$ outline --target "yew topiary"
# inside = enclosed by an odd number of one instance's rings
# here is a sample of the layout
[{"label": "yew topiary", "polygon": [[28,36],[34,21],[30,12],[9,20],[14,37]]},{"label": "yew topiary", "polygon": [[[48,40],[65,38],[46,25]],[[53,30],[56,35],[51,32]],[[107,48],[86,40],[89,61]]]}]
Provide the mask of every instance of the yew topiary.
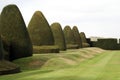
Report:
[{"label": "yew topiary", "polygon": [[51,24],[51,27],[53,34],[55,42],[55,45],[58,45],[60,50],[66,50],[66,47],[64,33],[63,32],[60,24],[56,22],[56,23]]},{"label": "yew topiary", "polygon": [[8,51],[10,60],[18,59],[19,58],[30,56],[32,56],[32,45],[28,32],[26,27],[22,16],[17,6],[15,5],[9,5],[5,7],[4,7],[1,14],[0,19],[0,32],[2,36],[3,39],[4,37],[3,41],[5,44],[4,48]]},{"label": "yew topiary", "polygon": [[68,49],[77,48],[79,48],[79,45],[76,44],[74,35],[70,27],[71,26],[66,25],[68,26],[65,26],[64,30],[63,30],[65,38],[66,44]]},{"label": "yew topiary", "polygon": [[81,38],[79,34],[79,30],[78,30],[77,26],[74,26],[72,30],[73,32],[73,36],[74,34],[76,44],[79,45],[80,49],[82,47],[82,43]]},{"label": "yew topiary", "polygon": [[43,12],[37,11],[36,11],[32,17],[31,21],[29,22],[28,29],[30,35],[33,45],[41,46],[44,45],[54,45],[54,38],[50,27],[46,19],[42,13]]},{"label": "yew topiary", "polygon": [[90,47],[90,44],[87,43],[87,40],[84,32],[81,32],[80,35],[82,43],[82,47]]},{"label": "yew topiary", "polygon": [[[37,53],[35,52],[40,53],[44,52],[43,53],[45,52],[45,54],[47,49],[48,51],[46,52],[51,53],[58,53],[59,51],[58,47],[55,47],[54,44],[54,39],[52,31],[46,19],[42,13],[43,12],[37,11],[36,11],[32,17],[31,21],[29,23],[28,27],[28,31],[30,35],[31,41],[32,39],[32,44],[35,46],[41,46],[38,48],[39,47],[34,47],[34,52]],[[49,48],[52,50],[48,50],[48,48],[47,46],[54,46],[54,48]],[[47,47],[47,48],[44,47],[43,49],[42,46],[46,46]]]}]

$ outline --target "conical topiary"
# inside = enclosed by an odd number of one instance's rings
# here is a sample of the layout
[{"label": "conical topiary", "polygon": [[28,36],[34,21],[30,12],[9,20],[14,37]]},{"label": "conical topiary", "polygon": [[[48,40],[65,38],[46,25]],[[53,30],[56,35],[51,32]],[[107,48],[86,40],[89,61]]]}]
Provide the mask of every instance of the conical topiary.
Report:
[{"label": "conical topiary", "polygon": [[21,14],[17,6],[15,5],[9,5],[5,7],[4,7],[0,17],[0,32],[5,41],[3,41],[7,43],[6,44],[4,48],[6,49],[4,50],[9,50],[8,53],[9,51],[10,60],[13,60],[19,58],[30,56],[32,56],[32,44],[28,33],[23,19]]},{"label": "conical topiary", "polygon": [[[54,51],[52,53],[55,51],[59,50],[58,47],[55,46],[54,48],[53,47],[54,43],[54,39],[52,31],[46,19],[42,13],[43,12],[37,11],[36,11],[32,17],[32,18],[28,26],[28,31],[30,35],[32,42],[33,45],[36,45],[33,47],[34,51],[34,52],[38,52],[43,53],[41,52],[46,53],[47,52],[48,53],[50,51]],[[56,49],[56,50],[52,50],[52,48],[54,49]],[[39,47],[41,46],[45,46],[43,47]],[[43,50],[47,50],[49,51],[45,51]],[[49,47],[47,47],[48,45]],[[51,46],[52,46],[51,48],[50,47]],[[49,49],[50,48],[50,49],[50,50],[47,49]],[[38,47],[35,47],[36,46]],[[46,49],[45,47],[46,46]],[[39,51],[36,51],[37,50]]]},{"label": "conical topiary", "polygon": [[56,46],[57,45],[58,45],[60,50],[66,50],[66,47],[64,34],[62,30],[61,25],[59,23],[55,22],[56,23],[51,24],[51,27],[53,34]]},{"label": "conical topiary", "polygon": [[73,32],[73,36],[74,34],[76,44],[78,44],[80,48],[82,47],[82,43],[81,38],[79,34],[79,30],[78,30],[77,26],[74,26],[72,30]]},{"label": "conical topiary", "polygon": [[29,22],[28,29],[30,35],[33,45],[39,45],[37,46],[48,45],[54,45],[54,40],[52,32],[50,27],[46,19],[42,13],[43,12],[37,11],[36,11],[32,17],[31,21]]},{"label": "conical topiary", "polygon": [[65,26],[64,30],[63,30],[65,38],[66,44],[68,49],[73,48],[78,48],[80,47],[76,44],[75,39],[75,38],[71,29],[70,26],[66,25],[68,26]]},{"label": "conical topiary", "polygon": [[82,46],[85,47],[90,47],[90,46],[87,42],[87,40],[84,32],[81,32],[80,35],[82,42]]}]

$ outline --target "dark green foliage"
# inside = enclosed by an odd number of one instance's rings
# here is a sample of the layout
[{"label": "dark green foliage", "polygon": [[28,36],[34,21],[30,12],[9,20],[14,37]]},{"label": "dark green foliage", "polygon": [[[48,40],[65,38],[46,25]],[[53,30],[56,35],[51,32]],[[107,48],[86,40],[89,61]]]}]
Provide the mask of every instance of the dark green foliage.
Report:
[{"label": "dark green foliage", "polygon": [[94,47],[92,45],[92,42],[90,38],[86,38],[87,42],[90,46],[90,47]]},{"label": "dark green foliage", "polygon": [[106,39],[98,39],[98,41],[93,43],[93,46],[96,47],[97,47],[108,50],[116,50],[120,49],[119,44],[117,44],[117,39],[111,38],[106,38],[108,39],[104,38]]},{"label": "dark green foliage", "polygon": [[84,32],[81,32],[80,35],[82,43],[82,47],[90,47],[90,44],[87,43],[87,40]]},{"label": "dark green foliage", "polygon": [[50,46],[33,46],[33,50],[35,51],[32,51],[36,54],[45,53],[59,53],[59,49],[58,46],[52,46],[54,45]]},{"label": "dark green foliage", "polygon": [[54,38],[50,27],[46,19],[42,13],[43,12],[37,11],[36,11],[32,17],[32,18],[28,26],[28,30],[33,44],[34,45],[40,46],[45,45],[54,45]]},{"label": "dark green foliage", "polygon": [[98,39],[97,46],[103,49],[114,50],[117,44],[117,39]]},{"label": "dark green foliage", "polygon": [[72,29],[75,40],[75,43],[79,45],[80,49],[82,46],[82,44],[81,37],[80,37],[78,28],[75,26],[74,25],[73,29]]},{"label": "dark green foliage", "polygon": [[[54,39],[52,31],[46,19],[42,13],[43,12],[37,11],[36,11],[32,17],[32,18],[28,26],[28,30],[32,41],[33,45],[38,46],[40,47],[38,48],[34,47],[34,52],[38,51],[36,52],[41,53],[48,53],[46,52],[51,53],[51,51],[55,53],[55,50],[57,54],[59,51],[58,47],[54,48],[50,48],[48,47],[47,46],[55,46],[54,45]],[[47,47],[47,48],[47,49],[43,47],[44,46],[45,46]]]},{"label": "dark green foliage", "polygon": [[53,34],[55,42],[55,45],[58,45],[60,50],[66,50],[66,47],[64,33],[63,32],[60,24],[56,22],[57,23],[53,23],[51,26],[51,27]]},{"label": "dark green foliage", "polygon": [[[79,44],[78,46],[75,41],[75,38],[71,29],[70,26],[65,26],[64,31],[63,29],[64,34],[67,47],[67,49],[70,49],[75,47],[76,48],[78,48]],[[77,47],[75,46],[77,45]]]},{"label": "dark green foliage", "polygon": [[4,56],[3,51],[3,46],[1,38],[1,35],[0,37],[0,60],[3,60]]},{"label": "dark green foliage", "polygon": [[84,32],[81,32],[80,35],[82,42],[87,43],[86,37]]},{"label": "dark green foliage", "polygon": [[11,60],[12,60],[23,57],[32,56],[32,44],[28,33],[23,19],[21,14],[17,6],[15,5],[9,5],[5,7],[4,7],[0,17],[0,32],[2,36],[3,40],[4,44],[5,43],[4,47],[7,52],[9,53],[10,59]]}]

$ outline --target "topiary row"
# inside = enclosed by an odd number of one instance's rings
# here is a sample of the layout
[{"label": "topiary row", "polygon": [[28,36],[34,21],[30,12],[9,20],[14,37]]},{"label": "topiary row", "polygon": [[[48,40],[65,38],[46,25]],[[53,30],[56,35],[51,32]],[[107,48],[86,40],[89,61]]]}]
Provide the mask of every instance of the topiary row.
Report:
[{"label": "topiary row", "polygon": [[67,49],[72,49],[72,48],[76,49],[79,48],[79,45],[77,44],[76,43],[74,35],[72,29],[71,30],[70,26],[66,25],[68,26],[65,26],[64,30],[63,30],[66,42]]}]

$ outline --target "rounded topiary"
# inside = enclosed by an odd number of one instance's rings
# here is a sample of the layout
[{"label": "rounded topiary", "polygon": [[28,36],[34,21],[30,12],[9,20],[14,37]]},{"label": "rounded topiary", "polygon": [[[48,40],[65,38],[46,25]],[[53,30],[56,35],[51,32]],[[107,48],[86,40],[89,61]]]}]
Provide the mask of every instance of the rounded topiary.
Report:
[{"label": "rounded topiary", "polygon": [[3,41],[5,44],[4,48],[6,49],[4,50],[8,50],[10,58],[10,60],[13,60],[19,58],[30,56],[32,56],[32,45],[28,32],[26,27],[22,16],[17,6],[15,5],[9,5],[5,7],[4,7],[0,17],[0,32],[5,41]]},{"label": "rounded topiary", "polygon": [[[49,53],[58,53],[59,51],[58,47],[55,47],[54,45],[54,39],[52,31],[46,19],[42,13],[43,12],[37,11],[36,11],[32,17],[32,18],[28,26],[28,31],[30,35],[32,42],[33,45],[36,46],[42,46],[40,47],[39,48],[37,47],[32,48],[35,50],[33,50],[35,54],[36,52],[39,53],[45,53],[43,52],[47,53],[48,52]],[[47,47],[47,46],[54,46],[54,48],[50,47],[51,48]],[[44,46],[46,46],[46,47],[41,47]],[[47,52],[45,51],[47,50]]]},{"label": "rounded topiary", "polygon": [[56,22],[56,23],[51,24],[51,27],[53,34],[55,42],[55,45],[58,45],[60,50],[66,50],[66,47],[64,33],[63,32],[60,24]]},{"label": "rounded topiary", "polygon": [[87,43],[87,40],[84,32],[81,32],[80,35],[82,43],[82,47],[90,47],[90,44]]},{"label": "rounded topiary", "polygon": [[81,32],[80,35],[82,42],[87,43],[87,40],[84,32]]},{"label": "rounded topiary", "polygon": [[[64,30],[63,30],[65,38],[66,44],[68,49],[71,48],[69,49],[74,48],[76,48],[74,47],[79,48],[79,45],[76,44],[75,39],[75,38],[71,29],[70,26],[66,25],[68,26],[65,26]],[[73,46],[72,47],[72,45],[73,45]]]},{"label": "rounded topiary", "polygon": [[80,48],[82,47],[82,43],[81,38],[79,34],[79,30],[78,30],[77,26],[74,26],[72,29],[75,39],[76,44],[78,44]]},{"label": "rounded topiary", "polygon": [[30,35],[33,45],[41,46],[44,45],[54,45],[54,38],[50,27],[46,19],[42,13],[43,12],[37,11],[36,11],[32,17],[31,21],[29,22],[28,29]]}]

